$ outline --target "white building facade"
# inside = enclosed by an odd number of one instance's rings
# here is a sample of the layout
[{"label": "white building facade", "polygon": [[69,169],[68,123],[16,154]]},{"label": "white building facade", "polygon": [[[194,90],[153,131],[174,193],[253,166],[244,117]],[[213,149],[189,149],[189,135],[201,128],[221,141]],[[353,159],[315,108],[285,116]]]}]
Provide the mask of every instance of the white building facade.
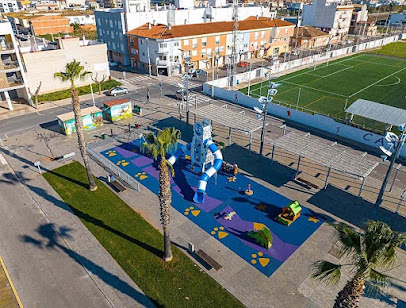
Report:
[{"label": "white building facade", "polygon": [[[177,9],[174,5],[166,6],[157,6],[153,9],[151,9],[149,1],[143,0],[128,0],[123,3],[123,9],[117,9],[95,10],[96,25],[98,30],[98,36],[99,40],[107,44],[110,56],[114,60],[126,65],[130,65],[130,58],[126,44],[126,37],[122,38],[125,42],[117,38],[117,34],[122,35],[146,23],[156,24],[173,25],[193,24],[223,21],[232,21],[233,8],[231,6],[225,7],[191,7],[183,9]],[[269,7],[261,6],[240,6],[238,9],[238,19],[243,20],[251,16],[272,18],[276,18],[276,11],[271,11]],[[184,1],[178,1],[178,5],[189,6],[188,0]],[[124,51],[112,47],[117,47],[117,43],[124,44]],[[122,27],[117,27],[113,21],[122,21]]]},{"label": "white building facade", "polygon": [[20,11],[21,7],[19,7],[18,2],[15,0],[0,0],[0,13],[5,13],[16,12]]},{"label": "white building facade", "polygon": [[354,6],[345,4],[341,5],[334,3],[326,3],[326,0],[316,0],[310,5],[305,5],[303,8],[302,25],[309,25],[318,28],[322,31],[329,33],[332,41],[341,40],[345,39],[349,32]]}]

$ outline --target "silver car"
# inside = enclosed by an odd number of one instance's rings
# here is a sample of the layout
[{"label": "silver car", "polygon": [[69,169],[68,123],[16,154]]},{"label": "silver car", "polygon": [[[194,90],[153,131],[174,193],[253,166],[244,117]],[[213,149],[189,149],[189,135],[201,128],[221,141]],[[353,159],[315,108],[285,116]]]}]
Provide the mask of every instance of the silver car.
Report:
[{"label": "silver car", "polygon": [[124,87],[115,87],[113,88],[108,91],[108,95],[112,96],[116,96],[120,94],[127,94],[129,93],[129,89]]}]

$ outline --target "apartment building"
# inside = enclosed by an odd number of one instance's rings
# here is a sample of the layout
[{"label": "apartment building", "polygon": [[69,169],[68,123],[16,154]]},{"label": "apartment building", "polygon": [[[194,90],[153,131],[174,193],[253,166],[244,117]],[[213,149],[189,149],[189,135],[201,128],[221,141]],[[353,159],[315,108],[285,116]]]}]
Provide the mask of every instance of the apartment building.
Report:
[{"label": "apartment building", "polygon": [[[155,6],[152,10],[149,0],[123,0],[123,9],[108,9],[95,11],[96,23],[98,31],[98,37],[100,41],[107,43],[109,53],[112,59],[125,65],[130,65],[131,61],[128,52],[128,47],[121,50],[121,43],[125,48],[125,44],[117,37],[117,33],[123,36],[127,32],[148,23],[154,24],[173,25],[171,26],[188,24],[205,23],[223,21],[232,21],[233,8],[231,6],[223,7],[219,7],[212,2],[211,4],[216,6],[198,7],[193,7],[193,0],[178,1],[177,4],[183,7],[183,9],[170,5]],[[251,16],[272,18],[276,18],[276,11],[271,11],[269,7],[261,6],[241,6],[238,8],[239,20],[243,20]],[[116,23],[121,22],[121,28],[117,28]],[[124,36],[126,42],[127,40]]]},{"label": "apartment building", "polygon": [[302,22],[303,25],[309,25],[317,28],[325,32],[329,33],[331,42],[342,40],[346,38],[349,32],[354,6],[351,4],[347,4],[327,3],[326,0],[314,0],[312,5],[304,5],[303,9]]},{"label": "apartment building", "polygon": [[17,12],[22,8],[19,4],[17,0],[0,0],[0,13],[4,13]]},{"label": "apartment building", "polygon": [[4,20],[0,20],[0,94],[1,100],[6,101],[8,106],[9,110],[13,110],[12,99],[22,98],[32,103],[28,91],[25,74],[20,56],[18,44],[16,42],[10,22]]},{"label": "apartment building", "polygon": [[[185,71],[185,59],[194,63],[194,69],[207,69],[213,67],[220,67],[229,62],[233,43],[232,37],[233,31],[233,22],[214,22],[200,24],[168,26],[161,24],[153,24],[147,23],[127,33],[129,50],[131,57],[131,65],[146,72],[150,71],[155,75],[173,75],[180,74]],[[255,57],[274,56],[289,51],[289,38],[293,35],[294,24],[285,21],[274,19],[261,19],[252,17],[239,22],[237,43],[238,61],[245,60]]]}]

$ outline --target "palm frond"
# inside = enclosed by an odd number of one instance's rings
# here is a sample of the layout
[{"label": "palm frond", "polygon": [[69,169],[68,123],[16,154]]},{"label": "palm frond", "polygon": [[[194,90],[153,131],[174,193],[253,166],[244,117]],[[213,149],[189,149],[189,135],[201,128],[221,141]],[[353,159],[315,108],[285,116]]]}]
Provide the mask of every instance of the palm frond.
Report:
[{"label": "palm frond", "polygon": [[[339,250],[340,257],[344,255],[357,254],[361,254],[361,238],[360,234],[350,227],[343,223],[333,224],[333,226],[336,230],[336,234],[335,238],[340,245]],[[353,258],[357,258],[354,255]]]},{"label": "palm frond", "polygon": [[340,281],[341,275],[341,269],[342,265],[329,262],[330,261],[320,260],[322,261],[315,262],[312,267],[312,278],[315,279],[326,282],[327,283],[336,284]]},{"label": "palm frond", "polygon": [[380,292],[382,288],[386,288],[390,286],[391,282],[391,278],[388,276],[379,272],[374,269],[371,268],[369,274],[368,287],[369,285],[369,292],[374,293],[378,293]]},{"label": "palm frond", "polygon": [[68,81],[70,82],[72,87],[75,87],[75,81],[79,80],[83,80],[87,75],[91,73],[92,72],[86,71],[85,72],[84,66],[81,65],[79,61],[74,60],[71,62],[67,63],[65,67],[65,71],[55,73],[53,77],[59,79],[63,82],[67,82]]}]

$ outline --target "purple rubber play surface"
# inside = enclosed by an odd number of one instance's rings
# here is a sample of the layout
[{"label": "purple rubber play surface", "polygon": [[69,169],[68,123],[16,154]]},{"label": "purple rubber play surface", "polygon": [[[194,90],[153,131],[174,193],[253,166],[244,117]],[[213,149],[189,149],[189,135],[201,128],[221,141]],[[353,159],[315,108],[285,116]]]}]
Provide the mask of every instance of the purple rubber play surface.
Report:
[{"label": "purple rubber play surface", "polygon": [[124,157],[127,158],[132,157],[137,155],[137,153],[135,153],[135,152],[124,149],[121,147],[115,147],[114,150],[115,150],[119,153]]},{"label": "purple rubber play surface", "polygon": [[[196,204],[196,206],[203,210],[203,211],[208,212],[212,211],[214,209],[218,206],[224,202],[210,196],[206,194],[205,198],[205,202],[202,204]],[[173,187],[172,188],[172,189],[186,199],[190,199],[191,202],[193,196],[188,196],[186,197],[184,193],[182,193],[181,189],[177,185]],[[197,189],[197,187],[191,187],[193,190],[193,194]]]},{"label": "purple rubber play surface", "polygon": [[131,164],[132,163],[138,167],[142,167],[153,163],[153,159],[150,158],[145,156],[140,156],[136,158],[132,160],[131,159]]},{"label": "purple rubber play surface", "polygon": [[224,226],[227,230],[229,232],[235,235],[246,245],[278,260],[282,262],[286,261],[289,257],[298,247],[294,245],[285,243],[277,236],[271,231],[273,239],[272,247],[268,250],[260,246],[254,242],[246,235],[246,231],[247,232],[254,230],[254,222],[250,221],[246,221],[242,219],[236,214],[232,217],[231,221],[224,218],[228,213],[234,211],[229,205],[224,210],[220,212],[218,217],[216,218],[218,222]]},{"label": "purple rubber play surface", "polygon": [[[150,165],[150,166],[143,168],[142,170],[147,173],[151,176],[159,180],[159,170],[154,167],[155,166]],[[170,181],[171,185],[175,182],[174,181],[172,177],[170,177]]]}]

